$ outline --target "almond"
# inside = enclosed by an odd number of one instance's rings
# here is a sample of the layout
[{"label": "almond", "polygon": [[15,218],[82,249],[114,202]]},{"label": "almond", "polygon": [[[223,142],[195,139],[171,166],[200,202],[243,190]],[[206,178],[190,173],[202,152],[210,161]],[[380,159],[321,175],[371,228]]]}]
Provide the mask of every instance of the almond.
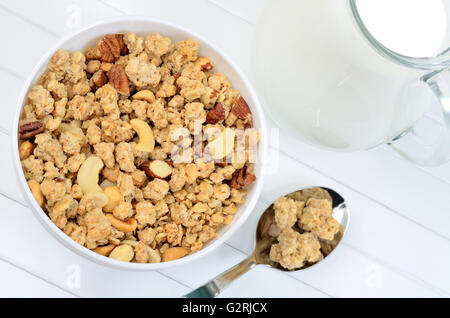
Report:
[{"label": "almond", "polygon": [[235,133],[233,129],[229,128],[225,128],[219,136],[209,143],[207,147],[209,152],[214,160],[218,160],[224,158],[233,151],[235,142]]},{"label": "almond", "polygon": [[172,172],[172,168],[169,164],[164,161],[160,160],[154,160],[152,161],[148,161],[143,163],[140,168],[150,177],[158,178],[163,179],[169,176]]}]

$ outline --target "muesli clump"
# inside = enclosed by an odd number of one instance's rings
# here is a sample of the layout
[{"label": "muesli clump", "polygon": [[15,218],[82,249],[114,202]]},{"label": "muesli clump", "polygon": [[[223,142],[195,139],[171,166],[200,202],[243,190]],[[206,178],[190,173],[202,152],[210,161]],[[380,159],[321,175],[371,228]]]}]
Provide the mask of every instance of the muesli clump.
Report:
[{"label": "muesli clump", "polygon": [[30,90],[19,126],[19,151],[24,173],[34,197],[56,226],[78,243],[102,255],[126,262],[149,263],[174,260],[201,249],[209,241],[216,237],[223,226],[230,224],[240,205],[245,203],[246,187],[255,181],[248,134],[240,142],[238,129],[252,129],[252,114],[245,100],[224,74],[215,71],[213,61],[199,54],[199,43],[189,39],[176,44],[169,38],[159,34],[153,34],[143,37],[130,32],[126,34],[108,34],[84,53],[58,50],[49,61],[47,70]]},{"label": "muesli clump", "polygon": [[276,200],[272,206],[274,213],[274,221],[268,234],[276,239],[276,243],[272,244],[270,248],[269,257],[270,261],[277,263],[289,270],[302,268],[307,264],[315,263],[319,261],[323,258],[323,247],[321,243],[332,241],[340,230],[340,225],[333,217],[332,202],[326,190],[318,188],[296,192],[287,196],[283,196]]}]

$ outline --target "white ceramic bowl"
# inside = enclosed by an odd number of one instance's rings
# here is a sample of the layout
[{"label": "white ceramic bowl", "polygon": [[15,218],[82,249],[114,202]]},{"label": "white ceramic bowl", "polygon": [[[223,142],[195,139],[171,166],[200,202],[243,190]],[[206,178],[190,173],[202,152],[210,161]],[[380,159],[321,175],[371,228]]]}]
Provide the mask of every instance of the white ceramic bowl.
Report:
[{"label": "white ceramic bowl", "polygon": [[[143,17],[132,17],[128,16],[106,20],[91,26],[64,38],[44,56],[31,73],[19,97],[12,133],[12,140],[13,160],[21,188],[35,215],[47,231],[72,251],[96,263],[127,270],[158,270],[189,263],[194,260],[206,255],[225,241],[239,226],[243,224],[252,211],[261,192],[264,174],[264,167],[263,163],[267,152],[267,142],[265,120],[259,101],[248,80],[235,64],[219,49],[206,39],[183,27],[162,21]],[[197,40],[200,45],[200,55],[207,56],[215,63],[216,69],[228,76],[233,86],[239,90],[250,106],[254,119],[254,125],[260,132],[260,142],[258,152],[258,161],[255,165],[256,182],[248,188],[247,204],[240,207],[232,223],[221,230],[217,238],[206,244],[202,250],[175,261],[150,264],[127,263],[114,260],[100,255],[78,244],[56,227],[34,199],[32,194],[28,187],[22,170],[18,152],[18,122],[30,87],[38,81],[40,75],[45,71],[50,58],[59,48],[71,51],[84,50],[90,46],[94,46],[103,35],[110,33],[122,33],[131,31],[140,34],[146,34],[158,32],[169,37],[175,42],[190,38]]]}]

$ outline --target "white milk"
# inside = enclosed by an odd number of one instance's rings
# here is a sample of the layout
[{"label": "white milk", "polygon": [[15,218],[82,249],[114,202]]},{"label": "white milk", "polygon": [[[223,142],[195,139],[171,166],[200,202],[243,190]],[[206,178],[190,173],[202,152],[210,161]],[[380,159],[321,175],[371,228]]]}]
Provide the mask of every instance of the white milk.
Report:
[{"label": "white milk", "polygon": [[447,28],[446,11],[442,0],[357,0],[357,4],[360,15],[366,26],[373,36],[386,47],[396,52],[407,56],[416,57],[428,57],[433,56],[440,52],[442,42],[446,35]]},{"label": "white milk", "polygon": [[[297,136],[313,144],[336,150],[347,151],[366,149],[377,145],[395,136],[413,124],[424,112],[429,105],[432,97],[431,90],[417,79],[428,72],[409,68],[394,62],[378,53],[361,34],[350,12],[347,0],[273,0],[269,5],[257,29],[253,55],[253,65],[260,94],[268,112],[278,125],[289,130]],[[416,19],[420,19],[419,13],[434,17],[441,9],[441,0],[359,0],[362,17],[367,19],[367,27],[381,41],[386,40],[385,45],[404,54],[408,54],[405,50],[412,50],[411,56],[435,55],[441,45],[447,28],[445,15],[437,14],[438,19],[423,33],[415,25]],[[406,38],[410,39],[408,45],[397,45]],[[412,19],[408,7],[415,7]],[[395,29],[398,25],[407,26]]]}]

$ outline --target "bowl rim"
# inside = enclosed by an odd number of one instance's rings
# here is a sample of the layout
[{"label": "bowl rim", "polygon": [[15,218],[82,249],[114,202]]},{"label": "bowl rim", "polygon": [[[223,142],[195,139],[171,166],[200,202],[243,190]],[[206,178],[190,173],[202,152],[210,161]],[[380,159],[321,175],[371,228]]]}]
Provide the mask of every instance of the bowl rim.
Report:
[{"label": "bowl rim", "polygon": [[[206,255],[221,245],[246,221],[253,210],[261,194],[266,168],[265,160],[268,152],[267,129],[265,118],[262,107],[253,87],[246,76],[230,57],[208,39],[185,27],[163,20],[137,15],[130,15],[105,19],[80,29],[65,36],[49,49],[47,53],[39,60],[27,78],[18,99],[11,134],[13,162],[21,191],[29,203],[34,215],[51,235],[57,238],[66,248],[87,259],[101,265],[133,271],[150,271],[170,268],[192,262]],[[81,33],[98,28],[104,25],[126,23],[131,21],[136,22],[153,23],[168,27],[194,38],[207,45],[221,57],[234,71],[242,81],[253,101],[252,109],[256,110],[260,125],[258,129],[260,134],[260,142],[258,152],[258,157],[260,161],[260,173],[253,187],[254,195],[240,216],[232,226],[218,237],[211,244],[199,251],[177,260],[168,262],[142,264],[122,262],[100,255],[77,243],[73,240],[54,224],[35,200],[28,186],[22,169],[18,151],[18,125],[26,96],[39,70],[58,49]]]}]

